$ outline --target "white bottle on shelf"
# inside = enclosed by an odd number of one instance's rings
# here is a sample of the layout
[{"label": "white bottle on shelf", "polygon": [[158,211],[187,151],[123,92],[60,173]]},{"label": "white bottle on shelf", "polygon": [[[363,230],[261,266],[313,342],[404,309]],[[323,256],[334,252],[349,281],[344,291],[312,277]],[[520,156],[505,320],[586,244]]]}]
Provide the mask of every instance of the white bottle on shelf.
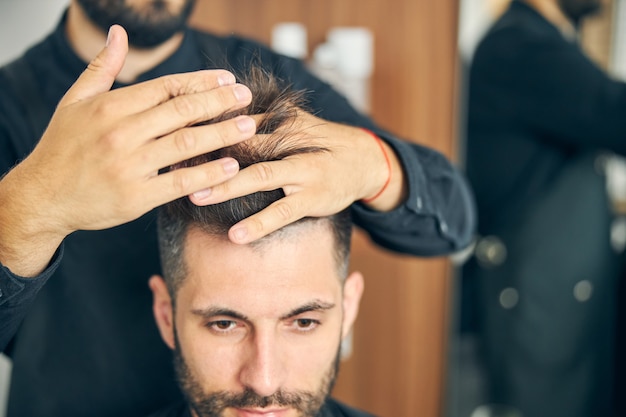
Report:
[{"label": "white bottle on shelf", "polygon": [[328,31],[327,42],[318,46],[314,52],[311,66],[316,75],[328,82],[346,97],[354,107],[364,113],[368,113],[370,109],[370,81],[373,71],[374,64],[373,45],[373,34],[369,29],[362,27],[337,27]]}]

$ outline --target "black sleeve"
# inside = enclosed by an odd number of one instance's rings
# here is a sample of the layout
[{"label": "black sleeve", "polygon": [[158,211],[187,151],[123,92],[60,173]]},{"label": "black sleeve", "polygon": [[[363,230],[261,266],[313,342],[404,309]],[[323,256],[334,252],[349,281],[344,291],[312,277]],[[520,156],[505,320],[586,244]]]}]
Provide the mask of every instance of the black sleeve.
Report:
[{"label": "black sleeve", "polygon": [[[512,120],[521,120],[525,128],[541,137],[558,145],[576,148],[598,148],[609,149],[626,156],[626,84],[611,78],[588,58],[574,41],[567,40],[554,28],[543,30],[511,25],[503,27],[486,37],[476,52],[472,70],[475,83],[489,90],[509,93],[490,96],[502,102],[490,104],[508,109],[501,114],[510,114]],[[479,94],[488,95],[490,91],[483,91]],[[507,96],[516,98],[507,101]]]},{"label": "black sleeve", "polygon": [[[430,148],[409,142],[381,129],[370,119],[353,108],[346,99],[334,90],[331,86],[312,75],[301,61],[276,54],[264,46],[253,42],[231,38],[229,61],[239,68],[245,67],[248,63],[241,61],[249,58],[251,50],[255,50],[260,64],[268,68],[280,78],[292,84],[294,88],[307,91],[310,110],[320,117],[327,120],[366,128],[373,131],[393,148],[400,159],[408,182],[409,196],[402,206],[389,213],[375,212],[358,203],[353,204],[352,211],[355,224],[364,229],[374,241],[388,249],[407,254],[422,256],[434,256],[448,254],[464,248],[471,242],[475,227],[475,214],[472,196],[464,177],[444,156]],[[241,56],[235,51],[246,51]]]},{"label": "black sleeve", "polygon": [[473,198],[465,179],[450,163],[444,156],[430,149],[388,136],[385,138],[399,156],[403,165],[409,186],[409,193],[406,202],[391,212],[383,213],[374,211],[359,203],[353,204],[352,209],[355,224],[367,230],[373,240],[384,247],[399,252],[422,256],[436,256],[451,253],[462,249],[469,244],[472,239],[476,222]]},{"label": "black sleeve", "polygon": [[[57,251],[46,270],[38,276],[33,278],[24,278],[16,275],[0,263],[0,349],[5,352],[9,343],[13,337],[39,291],[58,267],[62,254],[62,246]],[[24,103],[11,94],[14,87],[6,77],[6,66],[0,73],[0,178],[29,153],[34,145],[36,134],[32,124],[28,122],[27,112],[24,108]]]},{"label": "black sleeve", "polygon": [[0,349],[4,352],[13,337],[39,291],[58,267],[63,254],[63,246],[61,246],[53,258],[49,266],[39,276],[31,278],[26,278],[20,277],[14,274],[6,267],[0,263]]}]

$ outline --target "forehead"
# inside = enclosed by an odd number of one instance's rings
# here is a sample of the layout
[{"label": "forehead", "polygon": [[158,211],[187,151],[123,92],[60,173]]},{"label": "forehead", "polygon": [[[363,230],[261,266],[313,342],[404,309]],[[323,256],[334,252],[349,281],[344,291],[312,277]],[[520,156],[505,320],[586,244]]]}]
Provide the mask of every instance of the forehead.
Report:
[{"label": "forehead", "polygon": [[185,241],[185,261],[187,274],[178,294],[179,301],[182,296],[188,304],[196,304],[193,308],[204,308],[209,304],[227,305],[237,309],[254,305],[288,305],[308,302],[312,298],[337,303],[341,294],[341,282],[334,254],[334,242],[330,229],[326,225],[318,223],[303,223],[291,227],[259,244],[251,245],[238,245],[231,242],[225,237],[209,235],[197,228],[191,228],[188,232]]}]

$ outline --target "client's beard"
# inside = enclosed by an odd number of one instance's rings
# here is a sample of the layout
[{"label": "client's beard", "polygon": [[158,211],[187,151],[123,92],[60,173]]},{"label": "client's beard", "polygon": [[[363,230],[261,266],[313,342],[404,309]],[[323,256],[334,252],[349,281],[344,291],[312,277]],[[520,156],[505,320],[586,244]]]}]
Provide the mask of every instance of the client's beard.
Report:
[{"label": "client's beard", "polygon": [[179,349],[180,344],[176,336],[176,347],[174,351],[174,365],[178,381],[190,407],[198,417],[220,417],[227,408],[262,408],[271,406],[288,407],[299,411],[301,417],[317,417],[323,405],[330,394],[335,383],[340,363],[340,351],[338,350],[336,357],[323,379],[319,389],[315,392],[301,391],[287,392],[280,390],[270,396],[261,396],[248,387],[240,393],[221,391],[208,394],[204,392],[201,385],[196,379],[184,359]]}]

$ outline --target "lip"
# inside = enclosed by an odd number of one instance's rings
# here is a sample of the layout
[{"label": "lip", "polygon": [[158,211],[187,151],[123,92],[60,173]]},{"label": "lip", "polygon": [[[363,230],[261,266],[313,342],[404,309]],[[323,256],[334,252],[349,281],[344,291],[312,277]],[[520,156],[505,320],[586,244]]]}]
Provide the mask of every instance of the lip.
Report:
[{"label": "lip", "polygon": [[290,409],[275,409],[277,408],[271,409],[239,409],[235,409],[238,417],[288,417]]}]

